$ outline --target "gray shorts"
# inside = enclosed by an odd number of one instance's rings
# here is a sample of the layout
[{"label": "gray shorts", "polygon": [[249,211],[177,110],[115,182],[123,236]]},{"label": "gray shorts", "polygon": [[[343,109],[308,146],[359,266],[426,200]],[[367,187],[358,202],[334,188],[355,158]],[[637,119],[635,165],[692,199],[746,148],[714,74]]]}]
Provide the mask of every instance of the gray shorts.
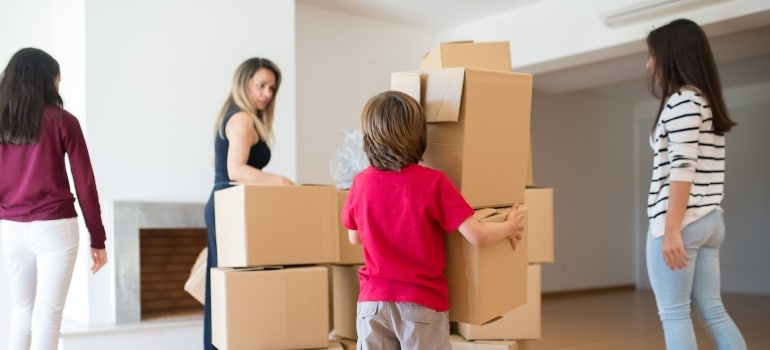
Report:
[{"label": "gray shorts", "polygon": [[396,350],[400,349],[439,350],[451,350],[449,339],[449,327],[448,312],[439,312],[415,303],[395,302],[357,302],[357,331],[358,337],[357,350]]}]

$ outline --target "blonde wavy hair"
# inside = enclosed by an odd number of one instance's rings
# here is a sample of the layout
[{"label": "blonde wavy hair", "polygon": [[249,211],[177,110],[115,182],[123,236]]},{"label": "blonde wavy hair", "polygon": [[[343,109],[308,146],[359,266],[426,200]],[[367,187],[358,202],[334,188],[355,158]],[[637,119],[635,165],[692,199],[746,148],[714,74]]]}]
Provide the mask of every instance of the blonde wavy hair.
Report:
[{"label": "blonde wavy hair", "polygon": [[[245,60],[237,69],[234,74],[231,90],[227,98],[221,108],[215,123],[215,134],[225,139],[223,122],[226,113],[231,105],[235,105],[242,111],[249,115],[260,138],[266,142],[270,148],[274,143],[273,126],[275,101],[279,88],[281,80],[281,72],[277,65],[268,59],[256,57]],[[268,69],[274,73],[276,80],[274,93],[272,98],[264,110],[258,110],[249,97],[248,91],[249,81],[258,70],[263,68]]]}]

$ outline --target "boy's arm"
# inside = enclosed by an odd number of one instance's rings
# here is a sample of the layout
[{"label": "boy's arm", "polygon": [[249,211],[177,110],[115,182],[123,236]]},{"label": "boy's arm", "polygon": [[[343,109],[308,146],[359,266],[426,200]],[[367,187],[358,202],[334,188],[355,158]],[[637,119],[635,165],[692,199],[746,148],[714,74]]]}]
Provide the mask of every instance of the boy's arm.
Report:
[{"label": "boy's arm", "polygon": [[351,244],[356,245],[361,244],[360,238],[358,234],[357,230],[348,230],[348,237]]},{"label": "boy's arm", "polygon": [[521,239],[521,232],[524,227],[520,224],[523,219],[523,214],[518,213],[518,204],[515,204],[504,222],[482,222],[471,216],[464,221],[457,229],[471,244],[480,246],[495,243],[505,238],[510,238],[512,247],[515,249],[517,241]]}]

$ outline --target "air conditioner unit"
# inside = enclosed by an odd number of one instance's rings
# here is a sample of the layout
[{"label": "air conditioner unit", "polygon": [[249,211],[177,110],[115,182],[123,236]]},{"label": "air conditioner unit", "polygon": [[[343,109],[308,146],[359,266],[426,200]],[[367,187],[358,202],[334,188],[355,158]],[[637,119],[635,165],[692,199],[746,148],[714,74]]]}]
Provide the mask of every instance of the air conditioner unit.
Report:
[{"label": "air conditioner unit", "polygon": [[640,0],[624,1],[610,0],[603,2],[599,11],[602,22],[607,25],[621,24],[620,23],[658,14],[667,13],[671,13],[675,11],[680,11],[684,5],[702,4],[708,2],[708,0]]}]

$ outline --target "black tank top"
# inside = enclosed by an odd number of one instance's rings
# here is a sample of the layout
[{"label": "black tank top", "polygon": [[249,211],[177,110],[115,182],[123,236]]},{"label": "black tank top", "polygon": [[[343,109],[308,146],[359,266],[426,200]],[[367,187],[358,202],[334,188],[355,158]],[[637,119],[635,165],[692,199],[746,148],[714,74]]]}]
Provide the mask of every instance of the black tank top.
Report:
[{"label": "black tank top", "polygon": [[[215,168],[215,172],[214,185],[215,189],[219,189],[229,187],[230,179],[227,168],[227,161],[229,144],[229,140],[217,133],[214,144],[215,154],[214,164]],[[271,150],[261,136],[259,142],[252,146],[249,153],[247,164],[258,169],[261,169],[268,164],[271,157]],[[230,117],[241,110],[235,105],[231,105],[226,112],[222,125],[220,126],[223,136],[225,127]]]}]

